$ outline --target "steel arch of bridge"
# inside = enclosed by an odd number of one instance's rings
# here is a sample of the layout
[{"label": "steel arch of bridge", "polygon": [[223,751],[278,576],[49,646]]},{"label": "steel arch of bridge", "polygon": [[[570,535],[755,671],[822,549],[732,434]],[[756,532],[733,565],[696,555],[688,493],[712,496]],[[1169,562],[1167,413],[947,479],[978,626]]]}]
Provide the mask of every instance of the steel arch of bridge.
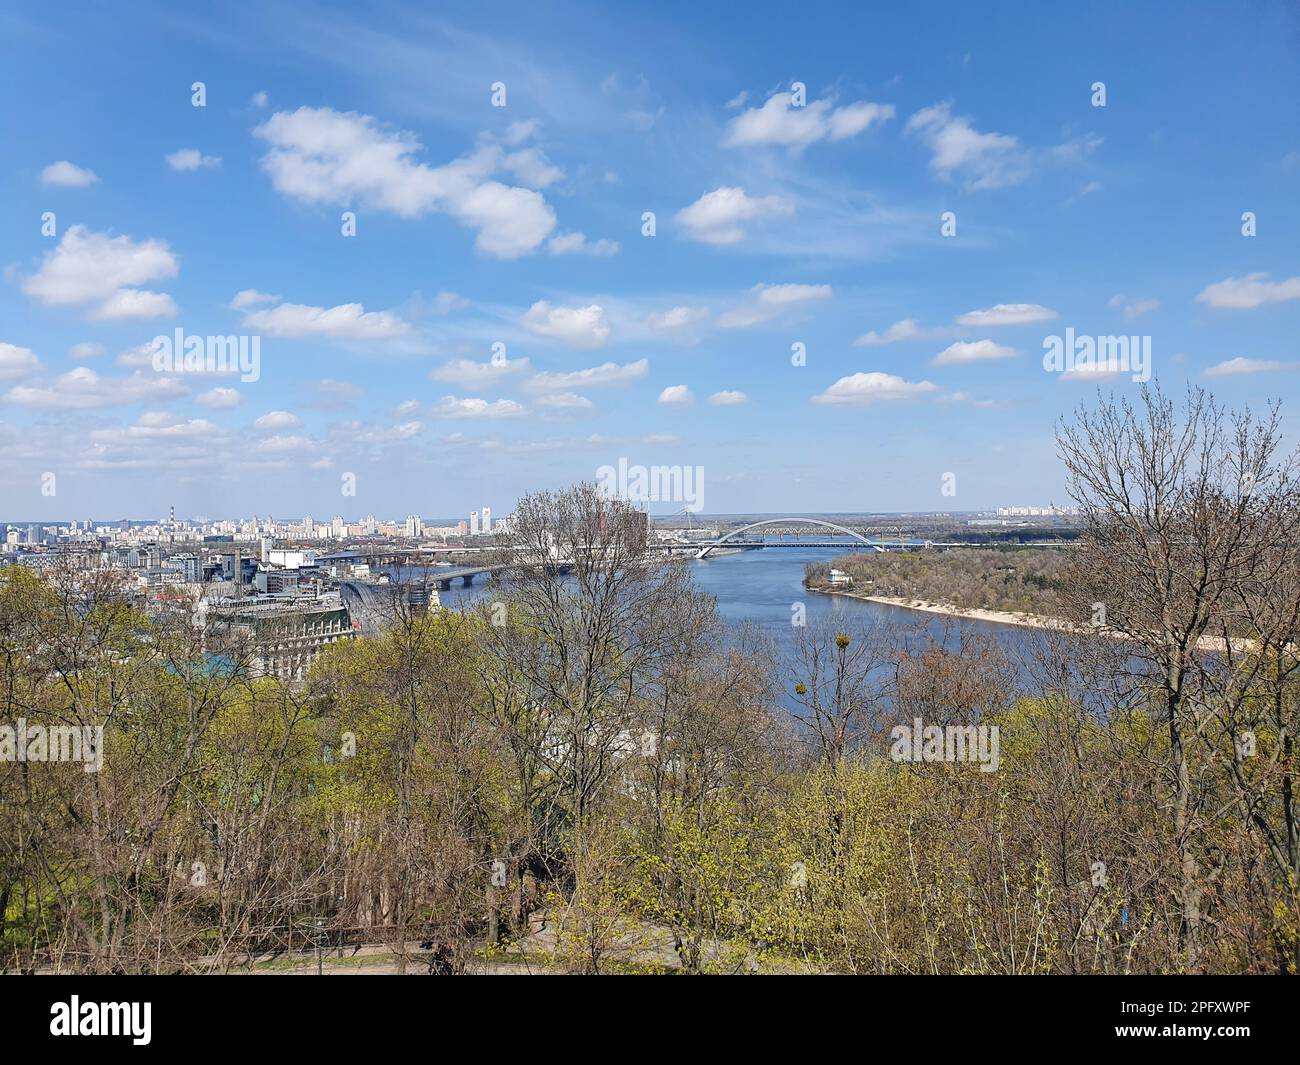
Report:
[{"label": "steel arch of bridge", "polygon": [[702,549],[697,555],[697,559],[704,559],[711,550],[724,544],[733,538],[753,529],[765,526],[796,524],[820,526],[848,536],[880,552],[884,549],[875,544],[859,533],[848,528],[818,519],[799,517],[786,517],[784,518],[765,519],[734,530]]}]

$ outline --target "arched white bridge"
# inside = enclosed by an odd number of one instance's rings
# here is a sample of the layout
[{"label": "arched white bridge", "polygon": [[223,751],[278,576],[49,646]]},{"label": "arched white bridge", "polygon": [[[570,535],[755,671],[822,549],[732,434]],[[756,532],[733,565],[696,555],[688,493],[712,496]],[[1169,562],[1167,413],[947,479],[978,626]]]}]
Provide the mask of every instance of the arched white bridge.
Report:
[{"label": "arched white bridge", "polygon": [[706,546],[696,555],[696,559],[703,559],[715,548],[723,545],[730,540],[750,530],[766,526],[795,524],[819,526],[850,537],[879,552],[883,552],[885,548],[878,543],[874,543],[854,530],[819,519],[800,517],[782,517],[784,518],[765,519],[734,530]]}]

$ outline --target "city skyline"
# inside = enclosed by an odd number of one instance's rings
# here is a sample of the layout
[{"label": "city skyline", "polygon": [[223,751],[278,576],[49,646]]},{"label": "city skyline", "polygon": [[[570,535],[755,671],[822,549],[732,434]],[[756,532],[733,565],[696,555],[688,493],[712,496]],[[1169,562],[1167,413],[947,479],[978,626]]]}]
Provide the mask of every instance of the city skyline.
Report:
[{"label": "city skyline", "polygon": [[[982,512],[1017,503],[1068,505],[1054,441],[1055,422],[1102,387],[1133,397],[1147,375],[1171,391],[1204,384],[1228,404],[1283,400],[1289,446],[1298,379],[1300,134],[1296,15],[1285,6],[1160,5],[1096,18],[1064,10],[1040,25],[1007,11],[839,12],[757,4],[745,20],[670,3],[654,14],[576,7],[544,14],[519,4],[442,18],[399,6],[384,12],[300,5],[206,17],[139,2],[111,12],[78,4],[76,25],[49,26],[33,4],[0,13],[4,87],[29,106],[5,110],[0,307],[0,494],[19,525],[91,515],[313,513],[408,516],[482,512],[485,484],[503,515],[526,492],[590,480],[617,462],[702,469],[705,514]],[[1120,373],[1096,374],[1071,362],[1079,338],[1129,359]],[[198,339],[210,369],[185,370],[186,339]]]}]

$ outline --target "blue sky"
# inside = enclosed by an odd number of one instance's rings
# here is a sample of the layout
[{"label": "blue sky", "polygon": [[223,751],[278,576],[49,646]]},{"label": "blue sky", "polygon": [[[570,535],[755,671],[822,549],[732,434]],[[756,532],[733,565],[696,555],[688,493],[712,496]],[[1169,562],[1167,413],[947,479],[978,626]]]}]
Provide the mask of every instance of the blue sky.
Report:
[{"label": "blue sky", "polygon": [[[173,503],[181,515],[461,515],[486,503],[503,515],[522,492],[592,478],[607,463],[703,466],[707,512],[927,510],[1064,502],[1053,423],[1101,388],[1136,392],[1132,375],[1059,374],[1042,366],[1047,335],[1150,336],[1154,373],[1168,390],[1201,383],[1233,405],[1282,399],[1292,441],[1300,377],[1300,17],[1294,4],[915,5],[882,11],[814,4],[584,6],[499,3],[444,15],[404,5],[63,5],[16,4],[0,12],[0,450],[0,519],[155,517]],[[157,372],[147,346],[180,327],[187,336],[259,336],[259,377]],[[341,234],[343,211],[356,213],[356,236]],[[956,236],[940,234],[944,212],[956,215]],[[1242,235],[1242,213],[1255,213],[1256,236]]]}]

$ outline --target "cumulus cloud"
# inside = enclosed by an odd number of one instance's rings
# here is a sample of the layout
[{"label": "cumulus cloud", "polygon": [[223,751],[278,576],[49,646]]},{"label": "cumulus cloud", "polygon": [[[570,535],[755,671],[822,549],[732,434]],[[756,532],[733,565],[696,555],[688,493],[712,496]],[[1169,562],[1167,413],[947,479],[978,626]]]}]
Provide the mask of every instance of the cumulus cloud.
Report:
[{"label": "cumulus cloud", "polygon": [[116,237],[90,231],[83,225],[73,225],[66,230],[58,246],[45,254],[38,272],[23,281],[21,287],[26,294],[49,306],[94,306],[91,311],[95,316],[108,319],[151,317],[175,313],[175,305],[166,294],[139,290],[137,285],[177,276],[180,264],[164,240],[150,239],[138,242],[125,235]]},{"label": "cumulus cloud", "polygon": [[989,308],[973,310],[960,315],[957,320],[960,325],[970,327],[983,328],[1024,324],[1055,319],[1058,313],[1050,308],[1035,304],[1015,303],[1017,304],[998,304]]},{"label": "cumulus cloud", "polygon": [[1014,357],[1020,354],[1017,349],[996,343],[990,339],[953,343],[932,359],[932,365],[955,365],[983,361],[996,360]]},{"label": "cumulus cloud", "polygon": [[700,323],[708,317],[708,311],[703,308],[683,306],[675,306],[665,311],[649,313],[646,318],[646,326],[657,332],[674,332],[688,329]]},{"label": "cumulus cloud", "polygon": [[91,409],[126,405],[142,402],[154,402],[181,397],[188,391],[177,376],[138,372],[123,378],[104,378],[87,367],[78,367],[59,377],[49,387],[16,386],[3,396],[5,401],[16,405],[44,409]]},{"label": "cumulus cloud", "polygon": [[549,301],[539,300],[532,305],[520,321],[525,329],[537,336],[558,340],[575,348],[595,348],[605,345],[610,335],[610,329],[604,318],[603,308],[597,304],[572,308],[553,306]]},{"label": "cumulus cloud", "polygon": [[268,436],[254,444],[254,450],[261,453],[278,454],[313,451],[317,449],[317,444],[307,437],[301,435],[287,434]]},{"label": "cumulus cloud", "polygon": [[690,239],[714,245],[732,245],[744,239],[746,224],[761,219],[788,216],[794,212],[793,204],[778,196],[750,197],[742,187],[723,186],[703,195],[695,202],[677,212],[675,218]]},{"label": "cumulus cloud", "polygon": [[502,399],[491,402],[481,398],[469,398],[459,399],[452,395],[444,397],[433,407],[432,412],[435,417],[449,419],[463,419],[476,418],[493,419],[519,417],[528,413],[525,407],[513,400]]},{"label": "cumulus cloud", "polygon": [[62,160],[49,165],[42,170],[41,177],[42,183],[48,186],[65,187],[85,187],[100,181],[98,175],[90,169],[80,167],[66,160]]},{"label": "cumulus cloud", "polygon": [[178,308],[169,294],[146,290],[130,289],[119,289],[92,312],[91,317],[103,321],[134,320],[176,316]]},{"label": "cumulus cloud", "polygon": [[276,410],[263,415],[255,420],[252,427],[258,432],[276,432],[300,427],[301,423],[299,418],[290,412],[282,410]]},{"label": "cumulus cloud", "polygon": [[222,161],[220,157],[205,155],[198,149],[190,148],[184,148],[168,154],[164,158],[170,168],[175,171],[182,172],[196,171],[200,169],[210,169],[220,166]]},{"label": "cumulus cloud", "polygon": [[308,203],[348,206],[356,203],[409,218],[436,211],[446,213],[477,232],[476,247],[481,253],[511,260],[537,250],[557,224],[553,210],[536,189],[506,185],[491,176],[503,170],[512,171],[519,180],[549,183],[539,154],[507,153],[500,144],[484,140],[472,153],[437,168],[413,159],[422,146],[412,133],[386,128],[371,116],[303,106],[294,112],[277,112],[252,132],[269,146],[261,162],[276,189],[286,196]]},{"label": "cumulus cloud", "polygon": [[571,372],[544,372],[536,374],[527,381],[526,386],[529,390],[537,392],[563,392],[595,387],[626,384],[647,377],[649,369],[648,359],[643,359],[622,365],[612,362],[607,362],[598,366]]},{"label": "cumulus cloud", "polygon": [[133,369],[152,369],[154,350],[153,343],[144,343],[121,352],[115,357],[115,363],[120,366]]},{"label": "cumulus cloud", "polygon": [[748,301],[719,316],[718,325],[724,328],[746,328],[764,323],[786,312],[798,309],[810,303],[831,298],[833,290],[831,285],[785,284],[772,284],[758,283],[750,291]]},{"label": "cumulus cloud", "polygon": [[741,405],[748,402],[748,396],[743,392],[731,390],[723,390],[710,395],[708,402],[715,406],[726,406]]},{"label": "cumulus cloud", "polygon": [[7,343],[0,343],[0,380],[17,380],[35,373],[42,368],[39,360],[30,349]]},{"label": "cumulus cloud", "polygon": [[904,319],[895,322],[882,332],[872,330],[854,339],[854,346],[882,346],[894,343],[915,340],[934,339],[951,333],[947,328],[928,328],[921,326],[915,319]]},{"label": "cumulus cloud", "polygon": [[894,106],[867,102],[857,102],[836,108],[830,99],[817,100],[798,107],[792,106],[792,93],[775,93],[762,106],[745,111],[731,120],[723,143],[724,147],[780,146],[799,151],[811,144],[823,140],[838,141],[853,137],[874,125],[891,119],[895,113]]},{"label": "cumulus cloud", "polygon": [[547,243],[548,250],[553,255],[579,254],[595,257],[608,257],[617,254],[621,249],[619,242],[603,238],[589,242],[583,233],[577,232],[555,235]]},{"label": "cumulus cloud", "polygon": [[909,399],[935,392],[939,387],[929,381],[909,382],[898,376],[881,372],[859,372],[839,379],[823,392],[813,397],[813,402],[826,405],[867,406],[878,401]]},{"label": "cumulus cloud", "polygon": [[1196,297],[1197,301],[1218,309],[1253,309],[1265,304],[1300,299],[1300,276],[1271,282],[1267,273],[1254,273],[1242,278],[1229,278],[1209,285]]},{"label": "cumulus cloud", "polygon": [[976,130],[968,117],[952,115],[950,103],[944,102],[923,109],[912,115],[907,124],[906,131],[918,135],[931,150],[931,169],[943,179],[961,176],[969,189],[991,189],[1018,184],[1027,176],[1028,166],[1025,154],[1014,136],[997,133],[986,133]]},{"label": "cumulus cloud", "polygon": [[1205,370],[1204,375],[1208,377],[1233,376],[1292,370],[1300,367],[1298,363],[1237,357],[1219,363]]},{"label": "cumulus cloud", "polygon": [[540,396],[536,401],[537,407],[557,411],[583,411],[593,409],[594,403],[588,398],[573,392],[562,392],[554,394]]},{"label": "cumulus cloud", "polygon": [[263,334],[288,338],[323,337],[351,340],[381,340],[404,336],[410,332],[410,324],[390,311],[366,312],[360,303],[350,303],[328,308],[281,302],[278,306],[248,313],[243,320],[244,325]]},{"label": "cumulus cloud", "polygon": [[237,293],[230,302],[229,307],[235,310],[245,310],[249,308],[269,303],[278,303],[282,301],[281,296],[262,293],[254,289],[245,289]]},{"label": "cumulus cloud", "polygon": [[467,359],[453,360],[431,370],[428,376],[432,380],[455,384],[468,389],[484,390],[495,386],[507,378],[531,369],[530,361],[526,356],[516,359],[505,359],[482,362]]},{"label": "cumulus cloud", "polygon": [[214,409],[231,409],[240,405],[243,399],[242,395],[237,389],[225,387],[218,387],[196,396],[194,402],[199,405]]},{"label": "cumulus cloud", "polygon": [[688,406],[694,404],[694,397],[687,385],[675,385],[664,388],[659,395],[657,402],[662,405],[675,406]]}]

